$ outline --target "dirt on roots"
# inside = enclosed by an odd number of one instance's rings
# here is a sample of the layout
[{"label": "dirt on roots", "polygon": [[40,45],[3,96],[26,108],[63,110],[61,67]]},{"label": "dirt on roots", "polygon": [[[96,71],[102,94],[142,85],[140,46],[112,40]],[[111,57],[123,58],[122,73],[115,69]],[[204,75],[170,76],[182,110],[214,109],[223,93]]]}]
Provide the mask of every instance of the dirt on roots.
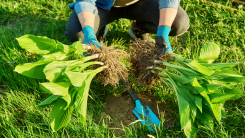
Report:
[{"label": "dirt on roots", "polygon": [[[119,49],[114,49],[114,46],[107,47],[103,46],[101,49],[96,46],[92,45],[89,46],[93,47],[86,53],[90,54],[88,55],[99,54],[99,57],[94,60],[98,61],[103,62],[105,66],[109,67],[103,70],[103,71],[96,75],[95,80],[104,84],[105,85],[110,84],[114,86],[119,85],[120,78],[121,79],[128,80],[128,69],[127,69],[125,64],[122,61],[122,59],[127,60],[125,61],[129,60],[129,56],[127,52]],[[94,65],[95,68],[99,67],[101,65]]]},{"label": "dirt on roots", "polygon": [[[132,54],[130,61],[132,63],[131,68],[131,73],[132,71],[136,78],[135,82],[138,84],[146,86],[151,86],[160,78],[158,77],[150,71],[152,70],[146,69],[151,66],[156,66],[156,65],[153,60],[167,61],[171,60],[170,54],[162,54],[158,55],[157,52],[157,51],[161,49],[161,48],[154,44],[154,43],[142,40],[137,40],[139,41],[135,41],[130,45],[132,46],[129,50]],[[164,66],[161,66],[159,67],[164,68]]]}]

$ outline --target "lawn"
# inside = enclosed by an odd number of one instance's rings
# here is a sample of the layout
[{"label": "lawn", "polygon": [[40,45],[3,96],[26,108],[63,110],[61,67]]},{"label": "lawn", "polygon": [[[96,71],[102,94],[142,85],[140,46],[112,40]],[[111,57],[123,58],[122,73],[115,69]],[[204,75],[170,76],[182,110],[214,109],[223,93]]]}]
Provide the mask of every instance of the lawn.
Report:
[{"label": "lawn", "polygon": [[[22,63],[31,62],[36,60],[38,56],[27,52],[20,48],[16,38],[26,34],[31,34],[39,36],[45,36],[59,41],[65,44],[71,44],[66,38],[64,34],[67,21],[72,11],[67,6],[73,0],[56,0],[52,1],[40,0],[19,0],[13,1],[3,0],[0,4],[0,13],[1,17],[0,26],[0,137],[98,137],[116,137],[103,122],[97,123],[97,119],[103,115],[103,109],[108,96],[112,94],[119,96],[127,90],[121,85],[117,87],[109,86],[105,86],[100,83],[92,82],[90,90],[90,97],[88,101],[88,108],[86,125],[81,123],[75,113],[73,114],[70,122],[67,127],[61,129],[57,132],[52,132],[50,125],[50,117],[51,107],[39,108],[35,107],[50,95],[40,90],[38,83],[45,81],[27,78],[13,71],[15,66]],[[207,42],[212,41],[220,45],[221,51],[219,58],[216,62],[241,62],[245,63],[245,32],[245,14],[241,11],[237,12],[224,8],[217,7],[213,5],[198,2],[197,0],[183,0],[180,4],[188,14],[190,19],[190,28],[183,36],[169,38],[174,52],[192,59],[198,56],[200,48]],[[139,129],[133,126],[124,126],[124,134],[120,137],[145,137],[149,136],[160,137],[185,137],[183,132],[180,128],[180,120],[178,114],[178,103],[174,91],[168,89],[164,83],[156,85],[150,89],[136,87],[136,93],[147,93],[153,95],[161,101],[165,102],[172,101],[172,111],[176,111],[173,116],[175,119],[173,127],[166,129],[162,129],[155,133],[150,132],[143,126]],[[226,118],[222,119],[221,123],[215,122],[214,132],[201,129],[197,132],[197,137],[245,137],[245,98],[244,96],[236,100],[225,102]],[[130,38],[127,33],[132,21],[125,19],[120,19],[109,24],[109,31],[104,42],[107,46],[114,45],[122,45],[125,51],[129,48]],[[228,2],[218,1],[221,4],[234,8],[244,10],[241,6]],[[245,76],[245,64],[242,64],[235,68]],[[244,83],[237,86],[244,91]],[[217,0],[211,0],[214,2],[218,2]],[[153,33],[152,38],[156,37]]]}]

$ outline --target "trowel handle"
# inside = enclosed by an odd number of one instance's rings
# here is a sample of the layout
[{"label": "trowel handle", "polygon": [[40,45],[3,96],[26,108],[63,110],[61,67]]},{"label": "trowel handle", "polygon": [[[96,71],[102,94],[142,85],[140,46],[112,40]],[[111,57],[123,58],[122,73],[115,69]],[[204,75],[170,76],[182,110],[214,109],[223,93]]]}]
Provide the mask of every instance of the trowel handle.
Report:
[{"label": "trowel handle", "polygon": [[127,84],[126,83],[122,78],[121,80],[123,84],[127,90],[128,94],[129,94],[133,101],[134,102],[138,99],[139,99],[137,95],[133,89],[129,89]]}]

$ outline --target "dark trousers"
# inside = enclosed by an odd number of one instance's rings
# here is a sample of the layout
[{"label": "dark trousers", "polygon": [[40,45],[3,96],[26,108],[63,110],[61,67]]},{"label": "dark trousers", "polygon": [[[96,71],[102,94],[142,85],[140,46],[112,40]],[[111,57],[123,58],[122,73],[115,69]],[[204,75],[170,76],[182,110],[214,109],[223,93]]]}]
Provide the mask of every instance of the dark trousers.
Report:
[{"label": "dark trousers", "polygon": [[[136,20],[136,24],[139,28],[144,30],[145,32],[150,33],[156,34],[159,21],[159,8],[158,1],[160,0],[140,0],[140,1],[136,3],[126,7],[118,8],[112,7],[111,9],[107,10],[102,9],[98,7],[98,14],[95,18],[94,30],[97,37],[99,33],[104,26],[112,22],[121,18],[124,18],[132,20]],[[170,37],[171,36],[179,36],[185,33],[189,27],[189,18],[187,14],[183,9],[183,8],[179,6],[178,9],[177,15],[171,27]],[[83,41],[83,38],[82,27],[75,12],[73,12],[70,17],[67,24],[65,34],[69,41],[73,42],[79,40],[80,37]]]}]

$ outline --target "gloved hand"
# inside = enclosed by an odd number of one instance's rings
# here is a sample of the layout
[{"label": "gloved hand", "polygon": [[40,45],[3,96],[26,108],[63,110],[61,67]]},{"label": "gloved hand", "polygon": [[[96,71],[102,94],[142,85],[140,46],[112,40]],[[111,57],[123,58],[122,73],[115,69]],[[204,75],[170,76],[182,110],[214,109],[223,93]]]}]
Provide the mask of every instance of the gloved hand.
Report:
[{"label": "gloved hand", "polygon": [[97,41],[95,37],[95,34],[93,28],[90,26],[86,26],[84,27],[83,27],[82,31],[84,35],[83,45],[84,44],[90,44],[91,43],[95,45],[100,48],[101,48],[101,46]]},{"label": "gloved hand", "polygon": [[157,54],[162,54],[160,53],[166,54],[167,51],[168,53],[168,51],[172,53],[173,51],[170,44],[169,39],[169,34],[171,29],[167,26],[159,26],[157,30],[156,44],[162,48],[162,49],[157,52]]}]

